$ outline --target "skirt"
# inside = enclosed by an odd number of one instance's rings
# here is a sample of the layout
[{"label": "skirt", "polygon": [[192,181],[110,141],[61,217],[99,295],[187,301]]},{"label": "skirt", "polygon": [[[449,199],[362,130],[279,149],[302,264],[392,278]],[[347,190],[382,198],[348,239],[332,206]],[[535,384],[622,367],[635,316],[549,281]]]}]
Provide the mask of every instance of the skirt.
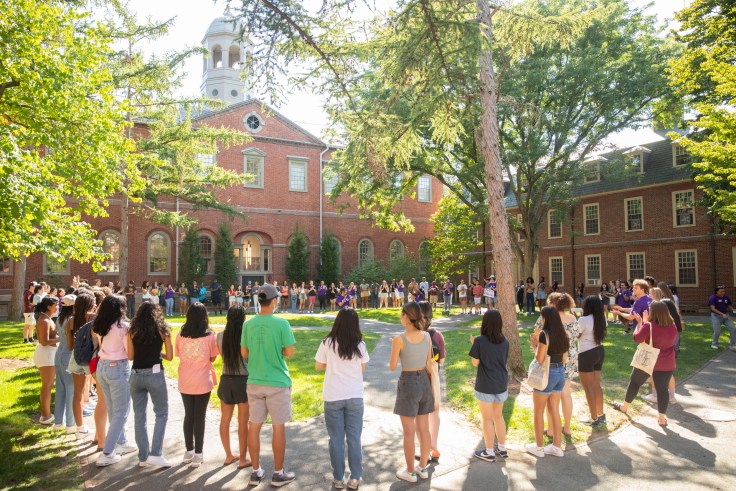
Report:
[{"label": "skirt", "polygon": [[55,358],[57,347],[55,346],[44,346],[39,343],[36,347],[34,354],[34,365],[37,367],[44,367],[55,366]]}]

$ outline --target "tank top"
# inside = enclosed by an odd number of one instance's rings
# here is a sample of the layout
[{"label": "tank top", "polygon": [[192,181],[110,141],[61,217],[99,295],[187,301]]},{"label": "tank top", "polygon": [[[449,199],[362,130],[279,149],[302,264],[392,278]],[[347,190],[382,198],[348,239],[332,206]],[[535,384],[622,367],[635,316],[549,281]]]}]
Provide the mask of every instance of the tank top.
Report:
[{"label": "tank top", "polygon": [[410,343],[404,334],[402,332],[401,337],[404,344],[399,356],[401,363],[402,370],[418,370],[426,367],[429,344],[426,332],[425,332],[421,342],[417,343]]},{"label": "tank top", "polygon": [[144,344],[140,341],[140,335],[132,338],[134,349],[134,357],[132,369],[149,369],[158,363],[163,368],[161,357],[161,353],[163,342],[159,335],[155,341]]}]

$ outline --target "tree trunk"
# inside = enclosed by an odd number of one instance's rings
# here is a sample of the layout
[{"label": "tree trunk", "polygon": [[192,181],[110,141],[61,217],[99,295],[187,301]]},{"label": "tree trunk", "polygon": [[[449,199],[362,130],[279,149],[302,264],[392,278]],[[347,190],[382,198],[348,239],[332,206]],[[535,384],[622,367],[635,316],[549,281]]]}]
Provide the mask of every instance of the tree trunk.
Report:
[{"label": "tree trunk", "polygon": [[[530,276],[533,277],[534,267],[536,263],[536,254],[534,244],[532,238],[528,238],[524,244],[524,263],[523,261],[524,267],[523,272],[524,270],[525,279]],[[535,281],[539,281],[536,278]]]},{"label": "tree trunk", "polygon": [[127,286],[129,273],[128,269],[129,247],[129,204],[127,196],[123,194],[121,198],[121,218],[120,241],[119,272],[119,277],[120,285],[124,288]]},{"label": "tree trunk", "polygon": [[479,147],[484,163],[488,197],[489,225],[498,285],[499,309],[504,321],[503,331],[509,342],[508,369],[517,377],[526,376],[526,369],[523,361],[516,318],[515,297],[515,288],[512,267],[513,254],[511,248],[507,215],[504,205],[504,191],[502,169],[499,148],[499,134],[497,114],[497,90],[494,73],[492,48],[493,40],[490,5],[487,0],[477,0],[481,30],[487,41],[485,48],[481,50],[479,56],[481,103],[483,109],[480,124],[480,136]]},{"label": "tree trunk", "polygon": [[23,318],[23,295],[26,288],[26,269],[27,261],[25,257],[23,257],[18,261],[14,261],[13,268],[13,283],[11,295],[11,300],[8,311],[8,320],[16,321]]}]

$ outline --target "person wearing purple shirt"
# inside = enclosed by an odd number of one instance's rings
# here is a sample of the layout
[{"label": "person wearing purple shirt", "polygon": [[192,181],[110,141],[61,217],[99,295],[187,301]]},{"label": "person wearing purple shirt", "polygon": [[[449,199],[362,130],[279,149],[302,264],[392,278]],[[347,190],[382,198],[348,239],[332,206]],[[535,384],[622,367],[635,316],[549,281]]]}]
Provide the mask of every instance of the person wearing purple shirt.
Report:
[{"label": "person wearing purple shirt", "polygon": [[317,289],[317,293],[318,297],[319,307],[321,311],[325,311],[327,302],[327,287],[324,281],[321,281],[319,286]]},{"label": "person wearing purple shirt", "polygon": [[[633,327],[635,331],[638,324],[636,316],[632,315],[635,313],[643,317],[643,313],[649,309],[649,305],[652,301],[651,297],[648,296],[649,286],[646,280],[638,279],[633,281],[633,293],[636,298],[632,307],[630,308],[625,308],[618,305],[614,305],[614,310],[618,313],[621,318],[633,321]],[[630,327],[624,331],[628,334],[630,331]]]},{"label": "person wearing purple shirt", "polygon": [[736,314],[736,308],[726,293],[725,285],[718,285],[714,291],[714,294],[710,296],[708,303],[711,313],[711,318],[713,329],[713,335],[711,348],[718,349],[718,341],[721,333],[721,329],[724,324],[730,335],[730,350],[736,351],[736,334],[734,326],[734,321],[729,316],[728,312],[729,308]]},{"label": "person wearing purple shirt", "polygon": [[452,303],[452,299],[454,288],[454,286],[450,280],[446,278],[443,287],[444,312],[450,313]]},{"label": "person wearing purple shirt", "polygon": [[350,302],[350,295],[346,293],[346,289],[342,288],[336,298],[336,304],[339,310],[341,310],[349,306]]}]

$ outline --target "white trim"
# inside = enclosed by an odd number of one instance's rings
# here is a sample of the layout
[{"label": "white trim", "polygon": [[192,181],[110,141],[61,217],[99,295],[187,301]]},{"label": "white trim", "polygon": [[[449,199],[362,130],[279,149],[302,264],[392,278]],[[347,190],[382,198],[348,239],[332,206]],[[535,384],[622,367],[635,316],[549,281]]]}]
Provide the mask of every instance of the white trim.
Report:
[{"label": "white trim", "polygon": [[564,269],[564,256],[550,256],[548,261],[549,265],[549,275],[550,283],[551,285],[554,281],[552,265],[552,259],[559,259],[561,266],[561,276],[562,280],[558,282],[558,287],[564,287],[564,276],[565,278]]},{"label": "white trim", "polygon": [[[288,157],[288,190],[291,192],[301,192],[305,193],[308,192],[308,178],[309,160],[299,157]],[[296,166],[303,166],[304,172],[304,189],[296,188],[292,187],[292,169]]]},{"label": "white trim", "polygon": [[[205,271],[204,274],[206,275],[210,275],[214,274],[215,248],[216,250],[215,241],[215,237],[209,231],[203,230],[199,230],[197,233],[201,242],[201,237],[207,237],[211,242],[211,254],[209,258],[208,258],[212,267],[212,271]],[[200,252],[200,258],[202,257]],[[200,246],[201,249],[201,243]]]},{"label": "white trim", "polygon": [[361,260],[361,253],[360,249],[363,242],[366,242],[369,246],[368,257],[365,258],[365,263],[367,263],[375,260],[375,248],[374,244],[372,240],[368,238],[363,238],[358,241],[358,265],[361,266],[364,264]]},{"label": "white trim", "polygon": [[[593,203],[588,203],[583,205],[583,228],[584,236],[591,236],[600,235],[601,224],[600,221],[600,206],[598,201]],[[587,233],[587,209],[594,206],[597,208],[597,232],[593,233]]]},{"label": "white trim", "polygon": [[[597,161],[592,161],[584,163],[583,174],[583,183],[588,184],[598,182],[600,182],[601,178],[600,167],[600,160],[595,160]],[[596,168],[596,179],[588,179],[587,170],[589,170],[584,167],[590,167],[591,169],[594,164]]]},{"label": "white trim", "polygon": [[[600,286],[602,281],[602,260],[600,254],[593,254],[584,256],[585,264],[585,286]],[[592,258],[597,256],[599,264],[599,270],[600,278],[596,280],[596,283],[590,283],[589,273],[588,269],[588,258]]]},{"label": "white trim", "polygon": [[673,167],[676,168],[682,168],[686,166],[687,166],[688,162],[683,163],[685,164],[677,165],[677,150],[679,149],[683,149],[685,157],[686,156],[688,156],[688,152],[676,141],[672,141],[672,157]]},{"label": "white trim", "polygon": [[[248,159],[250,158],[254,163],[257,169],[255,175],[256,176],[253,180],[244,182],[244,187],[247,188],[264,189],[265,185],[265,177],[264,154],[262,152],[248,151],[243,151],[244,158],[243,165],[244,173],[249,175],[248,168]],[[260,183],[258,177],[259,173],[260,175]]]},{"label": "white trim", "polygon": [[[624,204],[625,232],[640,232],[644,231],[644,215],[643,196],[637,196],[639,197],[624,198]],[[641,229],[629,229],[628,210],[628,203],[635,200],[639,200],[641,204],[640,203],[641,217]]]},{"label": "white trim", "polygon": [[[260,132],[265,126],[265,122],[261,116],[255,111],[251,111],[243,116],[242,120],[244,127],[249,133],[256,134]],[[257,129],[251,129],[246,122],[251,116],[255,116],[259,120],[260,124]]]},{"label": "white trim", "polygon": [[[400,239],[394,238],[396,239],[391,240],[389,244],[389,258],[388,256],[389,262],[389,266],[393,259],[403,256],[406,254],[406,247],[404,243]],[[399,254],[394,257],[392,257],[392,253],[393,245],[395,244],[400,244],[401,248]]]},{"label": "white trim", "polygon": [[[673,228],[682,228],[696,226],[695,205],[694,203],[695,193],[693,189],[685,189],[681,190],[672,191],[671,196],[672,196],[671,201],[673,221]],[[691,193],[692,195],[692,200],[691,204],[692,212],[692,224],[677,225],[677,223],[676,194]]]},{"label": "white trim", "polygon": [[[418,177],[417,184],[417,202],[432,202],[432,180],[431,176],[427,175],[422,175]],[[423,179],[428,180],[428,199],[422,199],[420,189],[421,189],[420,184]]]},{"label": "white trim", "polygon": [[[675,260],[676,285],[678,288],[683,287],[699,287],[698,255],[697,249],[679,249],[674,251]],[[682,284],[680,280],[679,258],[679,254],[685,252],[693,252],[695,259],[695,284]]]},{"label": "white trim", "polygon": [[551,227],[552,221],[551,219],[553,215],[555,210],[549,208],[547,216],[548,232],[548,239],[561,239],[563,234],[562,229],[562,224],[561,220],[559,223],[560,227],[560,235],[558,236],[552,236],[551,233]]},{"label": "white trim", "polygon": [[[146,245],[146,265],[147,275],[152,276],[163,276],[170,275],[171,267],[171,239],[168,234],[160,230],[154,230],[148,237]],[[160,235],[164,237],[166,241],[167,255],[166,271],[160,272],[155,272],[151,271],[151,242],[155,235]]]},{"label": "white trim", "polygon": [[[109,233],[116,234],[118,242],[118,247],[120,247],[121,238],[121,234],[117,230],[113,229],[105,229],[98,234],[98,240],[102,240],[103,235]],[[99,271],[97,274],[100,276],[119,276],[120,260],[118,257],[118,271],[108,271],[104,269]]]},{"label": "white trim", "polygon": [[631,279],[635,279],[638,277],[631,274],[631,255],[641,255],[643,259],[643,274],[639,277],[643,279],[646,275],[646,253],[642,251],[643,252],[626,252],[627,278],[627,282],[629,277]]},{"label": "white trim", "polygon": [[70,274],[70,262],[67,258],[64,271],[56,272],[51,272],[48,268],[48,255],[44,253],[43,258],[43,269],[44,275],[55,276],[62,276]]}]

